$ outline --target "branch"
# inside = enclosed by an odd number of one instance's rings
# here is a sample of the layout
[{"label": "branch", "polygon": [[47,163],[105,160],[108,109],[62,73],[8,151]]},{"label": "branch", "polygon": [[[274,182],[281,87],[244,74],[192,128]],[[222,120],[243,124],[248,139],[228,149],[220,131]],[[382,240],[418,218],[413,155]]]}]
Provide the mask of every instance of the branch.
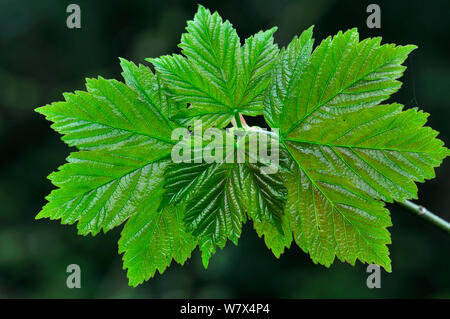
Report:
[{"label": "branch", "polygon": [[450,223],[448,222],[436,215],[431,212],[424,207],[419,205],[417,205],[410,201],[407,200],[403,202],[398,202],[399,204],[408,209],[415,214],[430,223],[447,233],[450,234]]}]

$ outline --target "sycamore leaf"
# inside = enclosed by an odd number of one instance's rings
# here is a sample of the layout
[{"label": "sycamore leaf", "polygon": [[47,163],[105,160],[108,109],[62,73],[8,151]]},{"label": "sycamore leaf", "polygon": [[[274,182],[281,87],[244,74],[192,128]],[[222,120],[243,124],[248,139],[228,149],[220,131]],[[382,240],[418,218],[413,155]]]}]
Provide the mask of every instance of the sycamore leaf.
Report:
[{"label": "sycamore leaf", "polygon": [[201,5],[192,21],[188,21],[187,32],[182,35],[180,46],[184,56],[179,55],[165,56],[154,59],[148,59],[161,75],[169,96],[177,103],[190,106],[186,109],[181,111],[174,117],[188,124],[195,120],[202,119],[204,127],[225,127],[238,112],[254,116],[262,113],[264,93],[270,79],[271,66],[278,52],[278,48],[273,42],[273,35],[276,27],[264,32],[260,32],[246,40],[241,48],[239,37],[229,21],[224,22],[217,12],[213,14]]},{"label": "sycamore leaf", "polygon": [[[294,173],[287,175],[288,200],[286,210],[296,243],[311,256],[314,262],[329,266],[336,257],[353,265],[356,259],[370,263],[375,263],[391,271],[388,247],[390,236],[386,228],[391,225],[390,217],[381,200],[392,202],[417,197],[417,188],[414,182],[434,177],[434,170],[449,153],[441,141],[436,138],[437,132],[424,126],[427,115],[414,109],[403,111],[399,104],[378,105],[401,87],[398,80],[405,68],[402,63],[415,46],[380,45],[380,38],[368,39],[359,42],[357,30],[353,29],[324,40],[311,56],[306,64],[302,61],[298,67],[302,69],[292,83],[288,81],[272,81],[274,87],[267,93],[265,114],[266,119],[273,124],[279,125],[282,143],[291,156],[291,168]],[[274,78],[297,73],[283,59],[279,59],[273,73]],[[288,92],[288,86],[291,93],[279,99],[277,92]],[[298,45],[297,52],[307,51]],[[306,40],[302,46],[310,46]]]},{"label": "sycamore leaf", "polygon": [[[216,246],[223,248],[228,238],[236,244],[241,232],[241,225],[246,219],[245,212],[253,221],[255,229],[260,237],[264,236],[267,245],[278,258],[285,248],[289,246],[293,236],[289,228],[289,222],[284,213],[287,191],[282,179],[282,169],[268,174],[264,169],[268,167],[268,163],[258,162],[254,155],[259,153],[258,145],[254,144],[254,154],[249,151],[250,140],[249,136],[256,137],[259,131],[249,127],[248,130],[240,129],[236,130],[232,129],[221,135],[222,139],[207,143],[203,140],[196,139],[202,146],[202,152],[197,155],[205,154],[205,150],[212,145],[217,147],[215,152],[222,152],[221,161],[208,163],[204,161],[195,164],[196,158],[191,158],[191,163],[175,163],[170,165],[165,174],[165,193],[163,199],[164,206],[174,203],[185,203],[185,225],[198,239],[205,268],[211,256],[215,251]],[[183,143],[193,148],[195,136],[189,136]],[[238,161],[239,155],[242,151],[242,158]],[[232,135],[237,134],[236,141]]]},{"label": "sycamore leaf", "polygon": [[67,158],[68,163],[60,167],[59,171],[51,174],[49,178],[57,188],[47,197],[49,201],[36,218],[60,219],[63,224],[77,223],[80,234],[97,234],[102,228],[105,232],[127,220],[119,242],[119,252],[124,254],[124,268],[128,268],[128,276],[130,285],[134,286],[154,276],[157,269],[161,274],[170,264],[172,259],[181,264],[188,258],[196,245],[196,241],[190,234],[186,233],[182,222],[183,212],[182,207],[168,207],[158,213],[157,209],[162,197],[163,174],[170,161],[170,153],[174,143],[171,139],[171,134],[175,124],[168,119],[172,106],[162,92],[160,80],[146,67],[138,66],[121,58],[123,75],[127,85],[113,80],[88,80],[88,91],[65,95],[67,101],[55,103],[36,110],[54,122],[53,128],[64,135],[63,139],[70,145],[78,146],[82,151],[73,153]]},{"label": "sycamore leaf", "polygon": [[[210,257],[216,252],[216,247],[223,248],[229,238],[236,246],[242,230],[242,224],[245,220],[245,204],[242,191],[240,164],[236,163],[234,149],[235,143],[234,136],[223,131],[210,142],[205,136],[187,135],[178,144],[190,150],[190,162],[172,163],[165,172],[164,185],[165,190],[161,207],[173,204],[184,206],[184,220],[186,228],[198,241],[204,267],[208,266]],[[220,160],[204,160],[207,148],[223,155]]]},{"label": "sycamore leaf", "polygon": [[287,194],[287,191],[281,178],[281,173],[273,174],[264,174],[261,170],[261,164],[247,162],[242,165],[242,169],[243,179],[246,181],[245,186],[247,200],[247,212],[249,217],[259,222],[266,220],[272,223],[275,227],[279,227],[279,231],[282,233],[281,225],[280,221],[283,214],[284,206]]},{"label": "sycamore leaf", "polygon": [[265,106],[263,110],[264,116],[268,124],[272,127],[280,127],[280,116],[284,104],[295,95],[296,87],[298,84],[299,78],[308,63],[312,49],[313,44],[312,33],[313,27],[311,27],[303,32],[300,37],[295,37],[287,47],[282,49],[279,54],[276,61],[273,66],[270,84],[267,90],[264,102]]},{"label": "sycamore leaf", "polygon": [[54,190],[45,198],[49,201],[35,218],[61,219],[62,224],[71,224],[78,222],[77,226],[80,234],[84,235],[89,233],[96,234],[103,228],[105,232],[126,221],[128,217],[141,210],[150,203],[154,201],[153,192],[162,182],[164,171],[170,161],[158,157],[159,148],[142,148],[136,149],[130,148],[107,152],[92,150],[72,153],[67,159],[68,163],[61,166],[57,172],[52,173],[49,177],[53,184],[59,188]]},{"label": "sycamore leaf", "polygon": [[[339,180],[340,185],[321,180],[317,181],[308,176],[305,169],[294,162],[292,175],[287,178],[286,183],[288,190],[288,197],[285,212],[288,216],[295,241],[304,251],[309,253],[314,262],[329,266],[334,260],[336,255],[342,260],[354,264],[356,259],[370,263],[381,265],[390,272],[390,262],[386,245],[390,243],[390,236],[386,228],[391,225],[389,214],[381,202],[365,198],[355,192],[350,181]],[[337,170],[334,177],[340,176]]]},{"label": "sycamore leaf", "polygon": [[291,98],[286,99],[283,108],[280,126],[283,133],[287,134],[301,123],[306,121],[312,115],[327,109],[360,108],[378,104],[397,91],[401,87],[401,82],[396,80],[402,75],[406,67],[401,65],[408,55],[416,46],[411,45],[403,46],[396,46],[392,44],[380,45],[381,38],[370,38],[360,41],[357,29],[352,29],[344,33],[340,32],[333,38],[329,37],[323,41],[314,51],[309,60],[308,64],[293,84]]},{"label": "sycamore leaf", "polygon": [[47,119],[53,122],[52,129],[64,135],[62,139],[71,146],[76,146],[81,149],[110,149],[151,143],[157,145],[174,144],[170,139],[172,127],[168,121],[161,103],[157,98],[147,100],[141,99],[139,93],[122,83],[114,80],[107,80],[100,77],[99,79],[87,79],[87,92],[78,90],[75,94],[69,93],[64,94],[66,102],[58,102],[36,109],[36,111],[46,116]]},{"label": "sycamore leaf", "polygon": [[[253,220],[253,224],[256,231],[259,236],[264,238],[266,245],[274,254],[278,258],[284,251],[284,247],[290,247],[292,240],[292,232],[289,226],[289,221],[284,212],[287,194],[287,190],[284,184],[283,175],[289,172],[289,164],[286,152],[280,152],[278,144],[272,145],[272,141],[278,141],[278,136],[274,136],[273,139],[268,137],[274,135],[255,127],[250,127],[241,138],[238,145],[241,145],[246,155],[246,160],[241,166],[241,176],[243,189],[246,199],[246,208],[248,217]],[[260,145],[261,139],[256,143],[257,137],[264,135],[268,145],[262,148],[270,149],[274,153],[279,154],[278,162],[271,165],[268,156],[261,156],[267,152],[262,150]]]},{"label": "sycamore leaf", "polygon": [[[161,92],[162,85],[160,77],[152,72],[150,68],[142,65],[137,66],[133,63],[122,58],[120,58],[121,64],[123,70],[122,75],[127,85],[132,88],[138,93],[140,98],[149,104],[152,107],[147,111],[153,112],[152,116],[157,118],[158,121],[162,121],[169,127],[173,129],[175,127],[174,123],[167,119],[174,115],[179,109],[177,106],[169,102],[166,95]],[[159,129],[159,127],[154,127],[155,129]]]},{"label": "sycamore leaf", "polygon": [[242,224],[245,220],[245,215],[241,190],[238,164],[225,162],[219,163],[180,163],[170,165],[165,174],[165,186],[169,202],[179,203],[182,201],[185,205],[184,219],[188,230],[198,239],[204,266],[208,266],[211,255],[215,253],[217,246],[223,248],[229,238],[236,245],[242,229]]},{"label": "sycamore leaf", "polygon": [[274,174],[265,174],[261,172],[261,163],[252,163],[246,162],[242,167],[242,177],[244,181],[245,193],[247,200],[247,214],[253,221],[254,227],[257,233],[260,237],[264,236],[265,242],[268,248],[271,249],[277,258],[283,253],[285,247],[289,247],[292,240],[292,232],[289,226],[289,221],[284,213],[287,194],[287,190],[283,182],[281,170]]},{"label": "sycamore leaf", "polygon": [[253,224],[256,231],[259,237],[264,237],[264,241],[266,245],[273,253],[278,259],[283,252],[284,252],[285,248],[290,248],[293,238],[290,223],[289,216],[286,214],[282,214],[279,223],[281,224],[281,228],[282,232],[280,232],[280,226],[276,226],[268,220],[256,221],[258,220],[253,220]]},{"label": "sycamore leaf", "polygon": [[182,265],[190,256],[197,243],[195,238],[185,230],[183,219],[184,212],[182,206],[177,207],[169,206],[160,211],[156,211],[157,205],[153,202],[147,202],[147,206],[140,213],[133,216],[128,220],[122,232],[119,242],[119,253],[124,253],[123,259],[124,263],[123,267],[128,269],[128,276],[131,286],[136,286],[144,281],[154,276],[157,270],[162,274],[166,268],[170,265],[172,260]]},{"label": "sycamore leaf", "polygon": [[77,222],[80,234],[97,234],[102,228],[106,231],[120,224],[146,206],[148,201],[154,201],[152,192],[162,183],[163,173],[168,163],[170,153],[174,142],[170,139],[173,125],[168,118],[169,104],[162,96],[160,83],[147,67],[139,67],[122,59],[125,79],[130,86],[114,80],[87,79],[87,92],[77,92],[73,94],[65,94],[66,101],[55,103],[36,109],[54,123],[52,127],[63,135],[64,141],[83,150],[72,154],[68,158],[68,163],[60,167],[59,171],[48,176],[57,188],[47,198],[49,202],[38,215],[37,218],[61,219],[61,223],[70,224]]}]

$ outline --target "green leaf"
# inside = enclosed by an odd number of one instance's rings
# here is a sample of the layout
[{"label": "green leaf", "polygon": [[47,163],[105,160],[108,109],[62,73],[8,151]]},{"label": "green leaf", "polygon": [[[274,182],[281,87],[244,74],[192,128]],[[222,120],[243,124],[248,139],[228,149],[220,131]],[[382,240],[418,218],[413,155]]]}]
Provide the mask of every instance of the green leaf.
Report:
[{"label": "green leaf", "polygon": [[241,51],[241,62],[238,77],[238,83],[235,101],[238,109],[241,113],[251,115],[258,115],[262,114],[263,102],[266,89],[270,81],[270,76],[274,60],[278,53],[278,49],[277,45],[273,43],[273,35],[278,28],[274,27],[266,31],[261,31],[254,35],[246,39]]},{"label": "green leaf", "polygon": [[273,66],[270,84],[266,93],[264,104],[266,105],[263,110],[264,116],[268,124],[272,127],[280,127],[281,123],[280,116],[283,107],[289,99],[295,98],[296,86],[303,71],[308,64],[313,44],[312,33],[313,27],[311,27],[303,32],[300,37],[295,37],[287,47],[281,50]]},{"label": "green leaf", "polygon": [[[109,149],[140,145],[150,143],[157,145],[169,145],[174,143],[170,140],[172,126],[165,115],[164,105],[153,95],[153,99],[145,100],[134,90],[122,83],[115,80],[107,80],[100,77],[99,79],[87,79],[87,92],[78,90],[75,94],[69,93],[64,94],[66,102],[58,102],[36,109],[36,111],[46,116],[47,119],[53,122],[52,129],[64,135],[62,139],[70,146],[76,146],[81,149]],[[154,94],[158,93],[159,87],[153,87]]]},{"label": "green leaf", "polygon": [[292,94],[293,98],[288,99],[282,107],[283,109],[280,128],[285,135],[294,129],[316,112],[324,112],[328,108],[334,109],[353,108],[363,108],[367,106],[376,105],[385,100],[400,88],[401,82],[395,80],[403,74],[405,67],[401,65],[408,55],[416,46],[411,45],[405,46],[396,46],[392,44],[380,45],[381,38],[369,38],[359,42],[359,37],[356,29],[352,29],[344,33],[340,32],[333,38],[329,37],[320,44],[309,59],[309,63],[293,86],[295,90]]},{"label": "green leaf", "polygon": [[[301,163],[314,163],[314,171],[320,171],[326,164],[327,170],[334,169],[339,170],[342,177],[358,184],[358,188],[368,196],[390,202],[394,200],[401,201],[412,198],[417,198],[417,188],[414,181],[423,181],[434,177],[434,167],[439,166],[448,152],[443,146],[443,142],[436,138],[437,132],[428,127],[423,127],[429,115],[415,108],[403,111],[403,106],[398,104],[382,104],[358,110],[345,109],[340,115],[328,114],[319,114],[311,116],[310,120],[315,123],[314,127],[310,127],[308,122],[300,124],[285,138],[286,144],[290,150]],[[333,168],[330,163],[337,164]]]},{"label": "green leaf", "polygon": [[[289,227],[289,222],[284,211],[286,202],[287,190],[284,184],[283,175],[290,171],[287,162],[287,153],[279,151],[279,137],[273,132],[268,132],[257,127],[251,127],[246,130],[244,135],[238,140],[238,144],[244,151],[246,160],[241,166],[242,178],[245,196],[247,200],[246,204],[248,217],[253,220],[254,227],[257,233],[260,237],[264,236],[265,242],[268,248],[271,249],[277,258],[283,253],[285,247],[289,247],[292,241],[292,233]],[[269,149],[272,155],[277,154],[278,158],[271,159],[268,153]]]},{"label": "green leaf", "polygon": [[122,232],[119,242],[119,253],[124,253],[124,269],[128,268],[127,274],[131,286],[136,286],[144,281],[154,276],[157,270],[161,275],[173,260],[182,265],[190,256],[197,243],[195,238],[185,231],[183,220],[184,211],[182,206],[177,207],[169,206],[160,211],[156,210],[155,202],[147,202],[147,207],[142,212],[131,217],[127,222]]},{"label": "green leaf", "polygon": [[150,68],[142,65],[137,66],[133,63],[122,58],[120,58],[121,64],[123,70],[122,75],[127,85],[132,88],[138,93],[140,98],[147,102],[151,107],[150,111],[155,111],[154,116],[166,123],[166,125],[173,129],[175,124],[168,120],[168,118],[176,113],[179,109],[173,103],[169,103],[165,94],[163,94],[161,89],[162,85],[160,77],[158,75],[154,75]]},{"label": "green leaf", "polygon": [[278,48],[273,42],[273,35],[276,27],[264,32],[260,32],[246,40],[241,48],[239,37],[229,21],[224,22],[217,12],[213,14],[200,5],[193,21],[188,21],[187,32],[182,35],[180,47],[184,56],[179,55],[167,56],[148,60],[153,63],[156,69],[161,75],[169,96],[176,102],[189,106],[186,110],[182,110],[174,117],[188,124],[197,119],[202,119],[204,127],[225,127],[237,112],[253,116],[261,114],[262,110],[264,93],[270,79],[271,66],[278,52]]},{"label": "green leaf", "polygon": [[165,186],[169,202],[180,203],[185,203],[185,214],[184,218],[187,228],[198,240],[204,266],[208,266],[211,255],[215,253],[217,246],[223,248],[229,238],[236,245],[241,233],[242,224],[245,220],[245,214],[242,196],[239,165],[234,163],[229,164],[225,162],[219,163],[182,163],[170,165],[165,174]]},{"label": "green leaf", "polygon": [[339,171],[324,172],[323,179],[315,180],[304,167],[294,162],[292,174],[288,176],[286,183],[288,190],[288,197],[285,211],[288,216],[295,241],[304,251],[309,253],[314,262],[329,266],[333,263],[335,256],[354,265],[356,258],[364,262],[373,263],[383,266],[386,270],[390,271],[389,251],[385,245],[391,243],[389,233],[386,229],[391,223],[388,211],[383,208],[383,203],[360,195],[352,184],[352,180],[339,179]]},{"label": "green leaf", "polygon": [[264,237],[264,241],[266,245],[273,253],[278,259],[283,252],[284,252],[285,248],[290,248],[293,238],[289,218],[287,214],[283,214],[280,221],[282,232],[280,232],[280,227],[275,225],[268,220],[264,220],[260,222],[256,220],[253,220],[254,227],[259,237]]},{"label": "green leaf", "polygon": [[[288,81],[273,81],[278,86],[270,91],[266,100],[265,116],[270,123],[279,124],[283,143],[291,157],[292,174],[287,177],[288,198],[286,210],[296,243],[305,251],[309,253],[314,262],[329,266],[336,257],[352,264],[357,260],[380,265],[391,271],[389,252],[386,245],[390,243],[390,235],[386,228],[391,225],[389,214],[380,200],[392,202],[417,197],[417,188],[414,182],[434,177],[434,168],[439,165],[448,152],[441,141],[436,139],[437,133],[424,125],[427,115],[414,109],[403,111],[399,104],[378,105],[401,87],[396,79],[401,76],[405,68],[402,63],[415,46],[380,45],[380,38],[368,39],[359,42],[357,31],[353,29],[344,33],[340,32],[333,38],[325,39],[311,56],[307,65],[286,65],[283,59],[278,59],[273,76],[282,78],[282,74],[296,74],[292,66],[303,69],[290,86]],[[294,91],[285,98],[277,98],[277,92]]]},{"label": "green leaf", "polygon": [[72,153],[67,159],[68,163],[60,167],[59,171],[52,173],[49,177],[53,184],[59,188],[54,190],[45,198],[49,201],[35,218],[61,219],[62,224],[71,224],[78,222],[77,226],[80,234],[85,235],[89,233],[96,234],[102,229],[107,231],[122,223],[130,216],[140,211],[150,202],[154,201],[153,192],[163,181],[163,173],[169,161],[158,157],[159,149],[145,148],[140,147],[139,150],[125,149],[107,152],[92,150]]},{"label": "green leaf", "polygon": [[[187,229],[191,231],[193,235],[199,238],[199,244],[203,254],[203,260],[206,268],[210,257],[215,251],[215,246],[224,247],[228,239],[232,240],[236,245],[241,233],[241,225],[246,219],[245,212],[253,221],[255,229],[260,237],[264,236],[267,245],[278,258],[283,251],[285,247],[289,247],[292,240],[292,233],[289,228],[288,220],[284,215],[284,208],[286,200],[287,192],[282,179],[282,172],[285,168],[267,173],[268,163],[259,162],[249,150],[250,136],[255,137],[260,133],[267,134],[266,132],[249,128],[248,130],[238,129],[235,133],[232,129],[223,134],[220,141],[214,140],[208,144],[202,139],[201,143],[203,149],[197,155],[205,154],[205,150],[212,145],[217,148],[215,152],[222,152],[222,161],[209,163],[205,161],[195,163],[199,158],[191,158],[191,163],[177,163],[170,165],[165,174],[165,193],[162,201],[167,205],[175,203],[185,203],[185,218]],[[193,148],[195,135],[188,138],[182,142]],[[259,149],[255,147],[255,154],[259,154]],[[238,160],[241,151],[243,156]],[[237,136],[235,140],[233,134]]]},{"label": "green leaf", "polygon": [[176,125],[168,120],[169,104],[163,96],[159,82],[149,69],[142,66],[138,67],[132,63],[122,59],[123,74],[129,86],[115,80],[95,79],[87,79],[87,92],[78,91],[74,94],[65,94],[66,101],[55,103],[36,109],[54,123],[52,127],[63,135],[63,140],[72,146],[78,146],[82,151],[71,154],[67,159],[68,163],[60,167],[58,171],[48,177],[57,188],[47,198],[48,202],[36,218],[60,219],[63,224],[72,224],[77,222],[80,234],[97,234],[101,229],[107,231],[122,223],[131,216],[142,211],[149,201],[154,201],[153,191],[162,184],[163,173],[168,163],[171,150],[174,143],[171,139],[172,128]]},{"label": "green leaf", "polygon": [[[279,226],[285,203],[287,192],[282,180],[280,171],[274,174],[265,174],[261,170],[262,165],[259,163],[253,163],[247,162],[242,165],[242,172],[244,180],[245,180],[246,196],[248,200],[248,216],[259,221],[265,219],[271,222],[277,227]],[[281,228],[278,229],[282,232]]]},{"label": "green leaf", "polygon": [[285,216],[284,211],[287,194],[287,190],[283,182],[281,170],[273,174],[268,174],[261,171],[262,164],[258,163],[252,163],[246,162],[242,167],[242,177],[243,178],[247,201],[246,207],[248,216],[253,220],[254,227],[260,237],[264,236],[265,242],[268,248],[271,249],[277,258],[283,253],[285,247],[290,247],[292,239],[292,232],[289,226],[289,221]]},{"label": "green leaf", "polygon": [[96,234],[102,230],[107,231],[129,219],[123,231],[119,243],[119,252],[124,254],[124,268],[128,268],[129,284],[135,286],[153,276],[157,269],[161,274],[170,264],[172,259],[181,264],[189,257],[196,244],[196,240],[184,230],[182,207],[168,207],[157,213],[157,208],[162,196],[163,174],[170,162],[169,155],[174,143],[170,138],[175,124],[168,119],[172,106],[162,92],[160,80],[147,67],[138,66],[121,58],[123,75],[127,85],[113,80],[88,80],[88,91],[65,95],[67,102],[58,102],[37,110],[54,122],[53,128],[64,135],[63,139],[70,145],[78,146],[82,151],[73,153],[67,158],[68,163],[60,167],[58,172],[52,173],[49,177],[55,186],[60,187],[47,196],[48,202],[36,218],[60,219],[63,224],[77,223],[80,234]]}]

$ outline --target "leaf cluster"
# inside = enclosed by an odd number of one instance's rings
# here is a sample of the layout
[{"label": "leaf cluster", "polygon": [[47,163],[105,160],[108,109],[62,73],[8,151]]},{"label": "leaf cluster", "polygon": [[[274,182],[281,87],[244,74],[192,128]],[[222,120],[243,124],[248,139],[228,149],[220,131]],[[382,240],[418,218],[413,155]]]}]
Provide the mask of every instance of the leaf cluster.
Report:
[{"label": "leaf cluster", "polygon": [[[352,29],[327,38],[313,49],[312,26],[280,50],[272,39],[277,27],[257,33],[241,42],[232,24],[200,5],[194,19],[188,22],[180,43],[181,53],[149,59],[155,70],[120,58],[124,82],[101,78],[87,79],[86,90],[63,94],[66,101],[49,104],[36,110],[53,123],[52,128],[61,134],[64,142],[77,148],[49,178],[56,187],[47,198],[48,202],[36,218],[60,219],[63,224],[77,224],[79,235],[97,234],[125,223],[119,243],[130,285],[135,286],[163,271],[174,261],[183,264],[199,246],[205,268],[216,250],[225,246],[228,240],[237,245],[244,224],[248,219],[277,258],[294,243],[316,262],[329,267],[336,258],[354,265],[357,260],[380,265],[391,272],[391,263],[387,246],[391,241],[387,227],[391,226],[391,219],[384,203],[417,198],[417,183],[434,177],[434,170],[449,153],[433,129],[424,126],[429,115],[415,108],[405,109],[401,104],[384,102],[402,86],[399,80],[405,70],[404,61],[415,45],[381,44],[381,38],[359,39],[357,29]],[[261,168],[266,164],[256,161],[237,161],[173,163],[171,153],[176,143],[172,138],[172,131],[179,127],[189,128],[200,119],[204,129],[212,127],[223,129],[233,122],[248,136],[259,130],[240,123],[240,115],[252,116],[263,115],[269,127],[278,129],[280,160],[275,174],[264,174]]]}]

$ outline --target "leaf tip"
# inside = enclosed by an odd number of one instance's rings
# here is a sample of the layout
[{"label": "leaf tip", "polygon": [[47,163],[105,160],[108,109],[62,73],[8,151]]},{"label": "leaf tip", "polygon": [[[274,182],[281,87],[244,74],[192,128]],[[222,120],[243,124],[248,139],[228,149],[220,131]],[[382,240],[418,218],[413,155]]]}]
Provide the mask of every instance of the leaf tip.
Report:
[{"label": "leaf tip", "polygon": [[380,265],[387,271],[385,272],[392,273],[392,268],[390,258],[387,263],[383,263],[383,265]]},{"label": "leaf tip", "polygon": [[209,265],[209,261],[211,256],[213,252],[207,250],[203,250],[202,253],[201,257],[203,266],[206,270],[207,269]]},{"label": "leaf tip", "polygon": [[47,217],[43,212],[45,211],[43,210],[42,210],[33,218],[36,220],[42,219]]},{"label": "leaf tip", "polygon": [[118,58],[120,62],[120,64],[123,68],[123,66],[127,66],[131,64],[132,63],[134,62],[132,62],[127,60],[127,59],[120,57],[118,57]]},{"label": "leaf tip", "polygon": [[47,108],[48,110],[48,105],[44,106],[38,107],[34,109],[35,112],[41,114],[45,116],[46,114]]}]

